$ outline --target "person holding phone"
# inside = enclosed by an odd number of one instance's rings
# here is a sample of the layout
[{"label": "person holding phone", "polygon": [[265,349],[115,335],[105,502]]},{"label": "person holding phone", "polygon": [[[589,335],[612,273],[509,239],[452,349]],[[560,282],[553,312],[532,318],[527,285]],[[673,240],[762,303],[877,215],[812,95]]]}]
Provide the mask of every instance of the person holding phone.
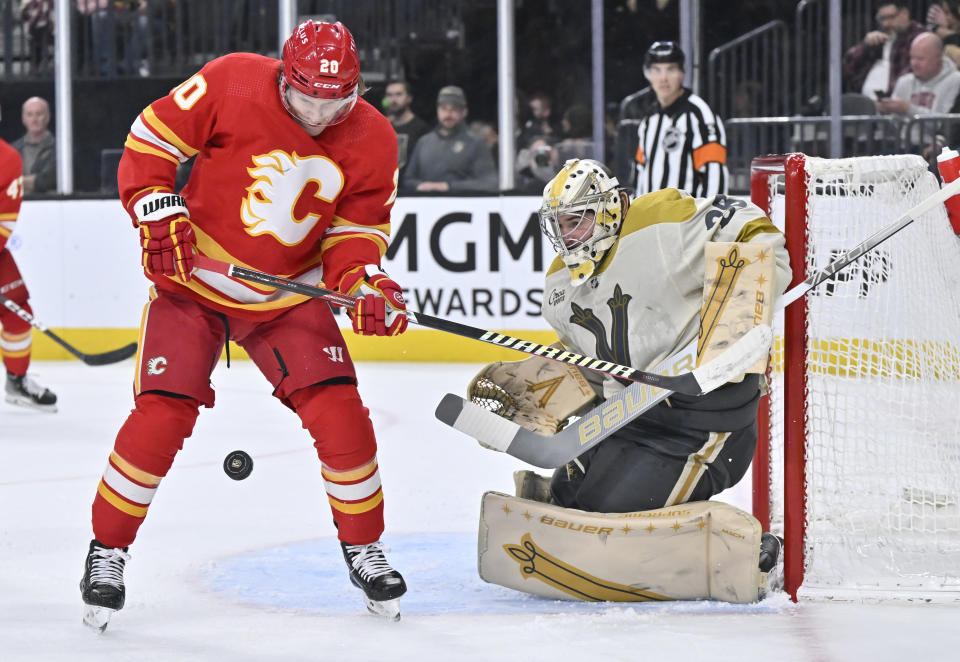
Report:
[{"label": "person holding phone", "polygon": [[933,32],[926,32],[917,36],[912,42],[910,52],[910,71],[898,79],[890,97],[877,98],[877,112],[904,115],[911,115],[949,112],[960,90],[960,74],[952,61],[944,57],[944,46],[942,40]]},{"label": "person holding phone", "polygon": [[911,19],[908,3],[904,1],[878,0],[875,4],[877,28],[866,33],[861,41],[846,52],[843,59],[843,91],[862,93],[875,101],[879,98],[875,91],[880,90],[891,92],[898,77],[909,71],[909,51],[912,40],[925,30],[921,24]]}]

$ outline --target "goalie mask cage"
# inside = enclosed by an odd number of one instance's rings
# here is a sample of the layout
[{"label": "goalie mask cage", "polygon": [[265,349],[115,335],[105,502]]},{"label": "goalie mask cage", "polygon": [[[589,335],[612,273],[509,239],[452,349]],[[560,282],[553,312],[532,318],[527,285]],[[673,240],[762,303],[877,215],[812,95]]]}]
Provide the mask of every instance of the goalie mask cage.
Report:
[{"label": "goalie mask cage", "polygon": [[[770,393],[761,403],[760,436],[753,470],[754,512],[766,529],[784,534],[784,585],[791,598],[960,600],[960,240],[951,230],[943,204],[938,206],[788,307],[776,320],[777,339],[769,373]],[[750,197],[785,231],[795,284],[884,227],[938,189],[938,182],[920,156],[881,156],[831,160],[796,154],[753,159]]]}]

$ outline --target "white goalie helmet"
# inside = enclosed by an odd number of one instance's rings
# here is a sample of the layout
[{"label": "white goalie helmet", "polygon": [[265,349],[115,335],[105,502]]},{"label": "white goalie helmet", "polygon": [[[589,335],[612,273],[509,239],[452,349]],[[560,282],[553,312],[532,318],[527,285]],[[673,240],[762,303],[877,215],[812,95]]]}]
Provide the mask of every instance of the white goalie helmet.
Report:
[{"label": "white goalie helmet", "polygon": [[619,182],[606,166],[597,161],[589,159],[571,159],[566,162],[560,171],[544,188],[539,215],[541,229],[567,266],[574,287],[584,283],[617,239],[625,212],[621,199]]}]

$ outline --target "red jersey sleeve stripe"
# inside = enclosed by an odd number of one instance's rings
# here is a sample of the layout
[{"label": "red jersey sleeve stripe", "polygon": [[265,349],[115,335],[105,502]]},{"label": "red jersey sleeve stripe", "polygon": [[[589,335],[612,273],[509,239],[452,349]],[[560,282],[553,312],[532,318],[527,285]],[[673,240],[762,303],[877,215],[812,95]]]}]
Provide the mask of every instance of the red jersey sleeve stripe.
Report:
[{"label": "red jersey sleeve stripe", "polygon": [[175,147],[188,158],[197,154],[199,150],[193,147],[183,140],[158,117],[149,105],[142,113],[138,120],[142,118],[144,124],[157,134],[165,141]]},{"label": "red jersey sleeve stripe", "polygon": [[371,231],[379,233],[385,237],[389,236],[391,228],[390,222],[374,225],[358,224],[336,215],[333,219],[327,232],[335,231],[339,231],[345,228],[360,231]]},{"label": "red jersey sleeve stripe", "polygon": [[351,233],[353,234],[334,235],[332,236],[328,234],[321,242],[321,253],[325,252],[337,245],[350,240],[368,240],[375,246],[380,257],[386,253],[387,247],[387,241],[382,237],[370,234]]},{"label": "red jersey sleeve stripe", "polygon": [[151,145],[173,155],[181,162],[186,161],[189,157],[176,145],[161,138],[155,130],[144,121],[144,117],[141,113],[135,120],[131,126],[130,134],[140,141],[146,144]]},{"label": "red jersey sleeve stripe", "polygon": [[129,134],[125,143],[125,148],[140,153],[159,157],[169,161],[179,166],[181,162],[174,156],[165,152],[140,142],[131,134]]}]

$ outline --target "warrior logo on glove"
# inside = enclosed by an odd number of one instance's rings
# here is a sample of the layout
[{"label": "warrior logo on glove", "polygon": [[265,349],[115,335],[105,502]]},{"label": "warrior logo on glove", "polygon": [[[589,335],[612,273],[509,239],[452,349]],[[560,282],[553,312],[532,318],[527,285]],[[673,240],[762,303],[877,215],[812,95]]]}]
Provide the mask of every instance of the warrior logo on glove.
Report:
[{"label": "warrior logo on glove", "polygon": [[169,192],[156,192],[147,195],[137,201],[138,222],[143,253],[142,263],[146,274],[162,274],[166,276],[175,277],[183,283],[190,281],[195,265],[195,233],[189,222],[189,215],[183,197]]}]

